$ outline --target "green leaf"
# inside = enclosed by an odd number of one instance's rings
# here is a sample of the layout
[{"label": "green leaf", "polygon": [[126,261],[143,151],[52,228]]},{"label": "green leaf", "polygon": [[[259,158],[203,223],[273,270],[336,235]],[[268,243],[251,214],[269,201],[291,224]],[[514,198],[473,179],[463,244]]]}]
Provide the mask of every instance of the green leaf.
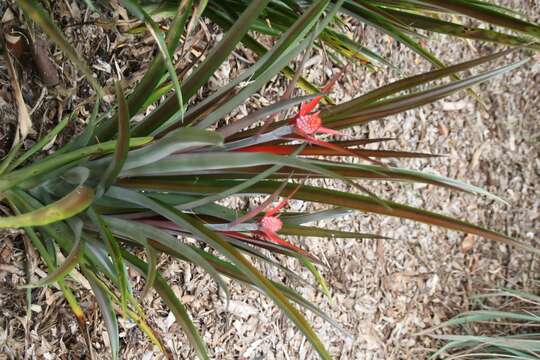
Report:
[{"label": "green leaf", "polygon": [[79,149],[83,147],[87,146],[91,139],[94,134],[97,123],[97,117],[99,112],[100,104],[100,99],[98,98],[95,103],[90,117],[84,127],[81,133],[73,140],[60,149],[55,152],[55,156],[56,155]]},{"label": "green leaf", "polygon": [[97,227],[102,238],[107,245],[108,250],[114,265],[119,282],[121,297],[121,305],[123,313],[127,315],[127,310],[129,294],[129,282],[121,251],[122,249],[101,216],[96,213],[91,207],[87,212],[91,220]]},{"label": "green leaf", "polygon": [[[165,64],[171,80],[174,86],[179,108],[182,115],[184,112],[184,107],[181,87],[177,76],[175,67],[172,61],[170,51],[167,45],[164,37],[159,27],[146,12],[137,2],[130,0],[120,0],[123,5],[128,9],[128,11],[141,20],[145,22],[149,31],[155,40],[157,44]],[[186,8],[187,4],[185,2],[182,7],[187,12],[188,8]],[[180,21],[183,30],[184,21]],[[184,18],[180,15],[180,19]]]},{"label": "green leaf", "polygon": [[354,213],[349,209],[336,207],[327,210],[317,211],[311,212],[301,213],[294,215],[284,215],[280,218],[289,225],[300,225],[319,221],[324,220],[329,220],[337,218],[341,218],[345,216]]},{"label": "green leaf", "polygon": [[386,237],[378,235],[355,232],[351,232],[329,229],[318,227],[313,226],[309,226],[289,225],[284,217],[283,219],[284,223],[280,233],[284,235],[300,236],[304,236],[324,238],[343,238],[366,239],[387,239]]},{"label": "green leaf", "polygon": [[330,28],[328,28],[320,34],[320,39],[329,44],[343,55],[352,60],[358,61],[362,64],[366,65],[371,61],[391,68],[395,70],[400,71],[399,69],[381,56],[349,38],[343,34]]},{"label": "green leaf", "polygon": [[[90,237],[87,233],[83,233],[85,244],[85,256],[81,260],[81,264],[89,263],[100,271],[107,275],[113,282],[118,283],[115,275],[114,270],[107,253],[104,249],[103,244]],[[63,251],[71,252],[73,245],[76,241],[76,237],[72,229],[69,228],[65,222],[56,222],[38,228],[39,232],[45,237],[51,238],[60,246]],[[6,194],[9,200],[16,204],[17,208],[29,212],[43,207],[42,203],[23,191],[15,189]],[[51,255],[55,254],[51,249]]]},{"label": "green leaf", "polygon": [[[162,276],[158,272],[155,282],[154,287],[162,299],[175,316],[176,319],[183,329],[190,343],[196,351],[197,355],[200,359],[209,359],[204,341],[203,341],[189,316],[185,307],[177,297]],[[123,250],[123,257],[128,261],[143,275],[145,275],[149,272],[147,264],[135,256]]]},{"label": "green leaf", "polygon": [[405,45],[418,54],[439,68],[445,67],[444,63],[439,60],[433,53],[421,46],[403,31],[406,27],[399,25],[394,21],[383,15],[372,11],[365,6],[370,4],[362,0],[363,1],[351,2],[347,2],[344,6],[344,10],[348,13],[357,18],[362,22],[373,26]]},{"label": "green leaf", "polygon": [[216,152],[210,152],[206,153],[191,153],[174,155],[149,165],[127,171],[121,173],[122,177],[177,175],[188,174],[193,175],[211,173],[215,170],[251,167],[265,165],[274,165],[286,166],[311,171],[327,177],[339,179],[352,186],[366,193],[375,199],[377,197],[361,186],[351,181],[347,178],[335,172],[313,164],[301,158],[297,158],[293,156],[279,156],[268,153]]},{"label": "green leaf", "polygon": [[307,96],[295,97],[297,98],[283,100],[276,102],[257,111],[255,111],[240,119],[218,129],[216,131],[226,138],[255,123],[283,110],[288,110],[294,106],[311,100],[316,97],[323,94],[316,93]]},{"label": "green leaf", "polygon": [[474,194],[482,195],[497,201],[507,204],[509,203],[500,197],[493,194],[481,188],[458,180],[427,172],[423,172],[409,169],[383,166],[377,165],[351,164],[313,160],[312,163],[322,167],[326,167],[330,170],[345,176],[357,177],[367,179],[375,179],[389,181],[407,181],[423,183],[435,185]]},{"label": "green leaf", "polygon": [[115,195],[119,196],[130,201],[150,209],[170,220],[190,232],[196,237],[206,242],[235,264],[244,273],[278,305],[281,309],[296,325],[305,335],[323,359],[330,359],[330,356],[309,324],[301,314],[288,302],[287,298],[242,255],[231,245],[224,240],[216,233],[206,227],[196,219],[177,210],[167,205],[151,199],[143,195],[136,192],[124,189],[115,188]]},{"label": "green leaf", "polygon": [[72,217],[80,213],[90,206],[94,198],[94,191],[90,188],[81,184],[64,197],[53,203],[39,209],[19,215],[0,218],[0,228],[15,228],[46,225]]},{"label": "green leaf", "polygon": [[146,241],[145,246],[144,244],[147,255],[148,261],[148,271],[146,275],[146,282],[144,286],[143,290],[141,294],[141,299],[144,299],[148,295],[150,291],[154,286],[157,275],[157,269],[158,253],[150,243],[149,241]]},{"label": "green leaf", "polygon": [[434,5],[487,22],[493,24],[521,32],[540,39],[540,26],[505,14],[486,6],[482,6],[476,3],[464,0],[422,0],[423,3]]},{"label": "green leaf", "polygon": [[87,320],[83,310],[76,298],[71,289],[64,284],[62,280],[58,282],[60,288],[72,311],[78,321],[79,326],[85,340],[88,349],[89,359],[91,360],[95,359],[95,353],[92,346],[92,342],[90,336],[87,324]]},{"label": "green leaf", "polygon": [[[148,100],[157,94],[154,90],[161,80],[161,76],[164,72],[164,59],[162,55],[155,58],[141,80],[128,98],[128,106],[134,114],[138,113],[140,109],[148,106]],[[190,14],[191,0],[182,0],[177,9],[177,14],[170,27],[166,40],[168,54],[172,55],[184,31],[185,23]],[[110,119],[106,119],[99,125],[97,133],[97,138],[103,140],[111,139],[117,131],[116,122],[117,113]]]},{"label": "green leaf", "polygon": [[[231,188],[216,194],[192,201],[186,202],[188,203],[183,203],[176,207],[176,209],[181,210],[185,210],[194,208],[198,207],[215,202],[222,199],[235,194],[239,193],[260,181],[265,179],[277,171],[282,168],[282,165],[274,165],[268,169],[254,176],[240,184]],[[294,155],[301,151],[302,147]]]},{"label": "green leaf", "polygon": [[[168,32],[165,40],[167,51],[166,57],[164,54],[162,45],[160,45],[161,56],[155,58],[149,68],[145,73],[142,80],[138,84],[128,99],[129,107],[134,112],[138,112],[146,101],[148,94],[157,86],[165,64],[170,77],[170,65],[172,61],[171,57],[184,31],[186,22],[191,12],[192,0],[182,0],[179,4],[175,17]],[[177,84],[173,83],[173,85],[176,89]],[[175,77],[171,79],[174,82],[174,78],[177,78],[175,73]],[[143,13],[143,21],[145,15]],[[148,25],[151,26],[152,22]]]},{"label": "green leaf", "polygon": [[96,197],[101,197],[113,183],[122,169],[127,157],[129,149],[129,142],[130,138],[129,129],[129,122],[130,116],[128,107],[124,97],[122,89],[119,82],[115,82],[115,87],[119,110],[118,123],[119,121],[119,134],[113,157],[106,170],[97,187],[96,193]]},{"label": "green leaf", "polygon": [[[316,202],[368,212],[412,220],[442,227],[449,229],[478,235],[488,239],[501,242],[540,255],[540,250],[526,244],[517,241],[503,234],[483,228],[465,221],[458,220],[451,217],[386,200],[379,200],[385,202],[385,207],[376,200],[367,196],[303,185],[294,195],[294,199]],[[173,191],[188,193],[211,193],[221,191],[226,188],[236,185],[238,181],[220,181],[220,182],[200,180],[195,183],[189,181],[185,182],[177,179],[155,179],[148,181],[139,179],[135,180],[122,180],[119,185],[125,187],[131,187],[150,190]],[[262,181],[248,189],[250,193],[260,193],[271,194],[279,185],[276,181]],[[284,189],[283,196],[289,195],[297,186],[289,185]]]},{"label": "green leaf", "polygon": [[223,137],[217,133],[194,128],[181,128],[168,134],[164,137],[140,149],[134,150],[129,153],[123,168],[124,171],[145,166],[156,162],[174,153],[183,151],[190,148],[208,145],[219,146],[223,144]]},{"label": "green leaf", "polygon": [[68,123],[73,118],[73,114],[72,116],[67,116],[62,119],[50,132],[36,143],[29,149],[20,157],[9,166],[9,171],[15,168],[31,157],[31,156],[40,151],[56,137],[65,127]]},{"label": "green leaf", "polygon": [[[93,352],[92,345],[87,326],[86,325],[86,320],[84,312],[70,288],[65,284],[63,279],[60,278],[56,281],[74,314],[77,319],[85,340],[91,360],[93,357]],[[29,227],[24,228],[25,233],[31,241],[33,245],[37,250],[42,259],[44,260],[49,270],[50,271],[54,271],[56,267],[53,258],[44,245],[33,228]],[[16,214],[20,214],[19,208],[9,195],[8,200],[12,208]],[[76,241],[80,241],[80,237],[79,239]]]},{"label": "green leaf", "polygon": [[[205,128],[214,124],[220,119],[239,105],[271,79],[277,73],[282,69],[302,50],[311,44],[311,38],[307,38],[298,43],[316,24],[316,22],[326,8],[329,1],[320,1],[313,4],[278,41],[271,51],[267,53],[268,57],[264,57],[265,61],[263,67],[255,72],[253,82],[248,85],[224,105],[220,107],[219,111],[214,111],[196,125],[198,127]],[[343,0],[339,0],[334,8],[319,25],[315,31],[318,33],[322,31],[333,17],[343,2]]]},{"label": "green leaf", "polygon": [[103,317],[111,348],[112,359],[115,360],[119,359],[119,353],[120,345],[118,323],[111,300],[105,289],[105,285],[89,270],[83,272],[90,285],[95,296]]},{"label": "green leaf", "polygon": [[2,175],[10,166],[17,155],[22,146],[23,142],[19,142],[13,146],[12,147],[9,152],[2,160],[0,164],[0,175]]},{"label": "green leaf", "polygon": [[[278,282],[272,281],[270,282],[289,299],[301,306],[309,310],[329,323],[337,329],[349,337],[351,337],[338,323],[320,309],[308,301],[295,291],[284,285]],[[222,260],[215,256],[199,249],[195,249],[203,256],[221,273],[231,278],[254,286],[256,290],[257,290],[264,294],[264,290],[257,287],[257,285],[237,267],[229,262]],[[173,256],[181,257],[183,256],[173,249],[161,248],[161,250]]]},{"label": "green leaf", "polygon": [[[250,25],[264,9],[269,0],[253,0],[250,4],[239,18],[233,27],[226,33],[222,39],[211,51],[201,65],[198,66],[184,83],[182,87],[182,92],[184,100],[190,99],[207,81],[215,71],[230,54],[249,29]],[[141,134],[149,134],[165,122],[178,111],[177,103],[169,98],[157,109],[140,123],[133,130],[133,134],[137,136]]]},{"label": "green leaf", "polygon": [[329,301],[331,302],[332,300],[329,288],[326,282],[326,281],[322,275],[312,262],[309,259],[301,257],[301,261],[306,268],[311,272],[320,286],[322,290],[322,291]]},{"label": "green leaf", "polygon": [[63,280],[80,262],[82,256],[84,252],[84,242],[82,241],[79,235],[71,251],[62,264],[56,268],[45,277],[36,283],[21,286],[21,288],[33,288],[46,286],[53,283]]},{"label": "green leaf", "polygon": [[[247,34],[242,40],[242,44],[258,55],[260,60],[269,54],[273,50],[270,50],[255,38]],[[211,8],[209,8],[206,12],[211,20],[220,26],[226,29],[230,28],[234,23],[234,18],[229,18]],[[309,93],[318,93],[319,89],[309,81],[302,77],[298,78],[298,86]],[[289,79],[294,79],[295,71],[288,65],[281,68],[281,73]],[[325,97],[324,101],[331,104],[333,103],[329,97]],[[299,20],[297,16],[294,17],[293,21]],[[308,20],[304,20],[304,24],[306,24]],[[284,34],[280,37],[286,36]],[[272,49],[276,51],[276,48]]]},{"label": "green leaf", "polygon": [[405,90],[409,90],[428,83],[435,80],[450,76],[459,72],[467,70],[479,65],[492,61],[509,54],[515,50],[506,50],[461,63],[406,78],[378,88],[354,99],[322,111],[320,115],[324,118],[331,118],[334,113],[348,113],[356,111],[360,108],[364,108],[378,101]]},{"label": "green leaf", "polygon": [[[213,267],[193,249],[180,241],[176,238],[168,233],[157,228],[140,222],[131,221],[108,216],[104,218],[107,224],[117,236],[131,239],[141,245],[147,247],[149,246],[154,247],[158,243],[177,250],[180,252],[192,262],[206,271],[210,276],[223,290],[228,298],[229,294],[227,285]],[[114,195],[116,191],[113,186],[109,192]],[[153,281],[150,276],[147,281]],[[147,275],[152,275],[150,271]]]},{"label": "green leaf", "polygon": [[270,0],[254,0],[249,3],[249,5],[235,23],[223,37],[219,44],[210,51],[205,60],[194,72],[187,80],[185,84],[187,91],[186,97],[189,98],[194,95],[199,88],[204,85],[209,78],[218,68],[234,49],[238,43],[248,31],[250,26],[253,22],[265,8]]},{"label": "green leaf", "polygon": [[214,170],[241,168],[265,165],[275,165],[288,166],[315,172],[316,173],[334,178],[342,178],[341,176],[331,171],[327,170],[301,158],[297,158],[290,156],[282,156],[265,153],[217,152],[209,152],[207,153],[195,153],[177,154],[144,166],[130,170],[122,172],[121,177],[154,176],[190,174],[190,175],[208,172]]},{"label": "green leaf", "polygon": [[513,46],[518,46],[529,47],[533,49],[540,49],[539,44],[531,44],[530,39],[521,38],[516,36],[509,35],[496,31],[474,27],[470,27],[429,17],[402,11],[398,11],[387,9],[388,12],[405,23],[415,27],[452,36],[467,38],[480,41],[491,42]]},{"label": "green leaf", "polygon": [[352,112],[344,114],[337,114],[326,120],[326,125],[333,128],[341,128],[359,124],[363,124],[375,119],[381,118],[427,104],[433,102],[449,95],[455,92],[475,85],[490,79],[496,76],[515,69],[526,63],[530,59],[526,59],[465,79],[456,81],[421,92],[381,101],[360,109],[356,112]]},{"label": "green leaf", "polygon": [[[114,151],[117,143],[116,140],[86,147],[63,154],[53,155],[40,162],[35,163],[7,174],[0,176],[0,193],[15,186],[19,186],[26,180],[32,179],[40,175],[49,173],[65,165],[90,156],[104,155]],[[146,137],[144,138],[130,138],[129,147],[138,147],[150,142],[152,138]]]}]

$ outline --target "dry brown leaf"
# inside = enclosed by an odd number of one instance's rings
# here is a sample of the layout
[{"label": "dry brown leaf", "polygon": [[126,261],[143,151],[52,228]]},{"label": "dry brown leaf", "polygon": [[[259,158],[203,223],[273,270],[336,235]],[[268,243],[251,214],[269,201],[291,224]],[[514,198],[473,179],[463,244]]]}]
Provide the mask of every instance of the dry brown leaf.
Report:
[{"label": "dry brown leaf", "polygon": [[15,17],[13,13],[9,7],[8,7],[5,12],[3,16],[2,17],[1,22],[5,24],[14,20],[15,20]]},{"label": "dry brown leaf", "polygon": [[[6,51],[4,54],[6,61],[7,68],[10,76],[12,88],[13,88],[18,110],[18,118],[17,133],[14,140],[13,145],[15,145],[23,140],[33,131],[32,124],[28,110],[23,98],[22,92],[15,67],[14,67],[10,52]],[[5,49],[6,47],[7,49],[5,36],[1,38]]]},{"label": "dry brown leaf", "polygon": [[22,35],[16,33],[12,33],[10,34],[6,33],[5,35],[6,43],[7,47],[12,55],[17,59],[19,59],[23,56],[25,49],[25,45],[26,45]]},{"label": "dry brown leaf", "polygon": [[476,236],[471,234],[468,234],[464,239],[461,244],[461,250],[463,253],[467,253],[471,251],[473,249],[476,242]]},{"label": "dry brown leaf", "polygon": [[59,77],[54,63],[49,57],[49,53],[48,49],[49,45],[47,41],[40,38],[36,37],[33,44],[32,49],[33,60],[42,81],[45,86],[50,87],[57,85],[59,82]]}]

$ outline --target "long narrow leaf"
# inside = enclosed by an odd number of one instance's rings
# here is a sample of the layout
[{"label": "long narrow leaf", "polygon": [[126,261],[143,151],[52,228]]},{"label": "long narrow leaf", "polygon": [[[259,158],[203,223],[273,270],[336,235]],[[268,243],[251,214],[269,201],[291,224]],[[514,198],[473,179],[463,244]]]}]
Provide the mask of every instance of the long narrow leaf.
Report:
[{"label": "long narrow leaf", "polygon": [[116,270],[116,274],[119,280],[121,297],[121,304],[122,310],[126,315],[128,303],[129,289],[128,280],[126,270],[122,256],[120,246],[101,216],[96,213],[92,208],[89,208],[88,214],[92,221],[97,227],[102,238],[107,245],[108,250]]},{"label": "long narrow leaf", "polygon": [[97,188],[96,193],[97,197],[100,197],[113,183],[122,169],[128,155],[130,135],[129,132],[129,122],[130,116],[128,107],[121,87],[119,82],[115,83],[116,94],[119,110],[118,120],[119,124],[119,134],[114,154],[112,160],[109,164]]},{"label": "long narrow leaf", "polygon": [[29,149],[8,167],[11,170],[17,167],[36,153],[41,150],[48,144],[65,128],[68,123],[73,117],[66,116],[45,136],[41,139]]},{"label": "long narrow leaf", "polygon": [[120,345],[118,323],[111,300],[103,288],[104,286],[91,271],[84,271],[85,276],[89,282],[102,314],[107,332],[111,349],[112,359],[115,360],[119,359],[119,355]]},{"label": "long narrow leaf", "polygon": [[[256,0],[251,2],[244,12],[232,28],[228,31],[220,42],[207,56],[204,62],[199,66],[195,70],[183,84],[181,91],[185,101],[192,97],[229,55],[249,29],[249,26],[265,8],[269,0]],[[170,98],[133,129],[133,134],[137,136],[141,134],[148,134],[157,128],[178,111],[177,101],[173,102]]]},{"label": "long narrow leaf", "polygon": [[[320,188],[304,185],[294,194],[293,198],[302,200],[322,203],[379,214],[407,219],[447,228],[453,230],[479,235],[488,239],[501,242],[533,253],[540,254],[540,250],[511,238],[495,231],[485,229],[479,226],[444,215],[390,201],[384,200],[386,206],[382,206],[379,202],[367,196]],[[138,188],[187,192],[209,193],[221,191],[226,187],[233,187],[237,182],[233,181],[209,182],[200,180],[196,183],[176,180],[159,180],[155,179],[151,181],[139,180],[124,180],[120,182],[120,186],[126,186]],[[279,185],[275,182],[266,181],[257,183],[248,190],[253,193],[260,193],[271,194]],[[296,188],[290,184],[284,190],[283,196],[289,195]]]},{"label": "long narrow leaf", "polygon": [[70,253],[66,258],[64,262],[45,277],[42,279],[35,283],[21,286],[23,288],[33,288],[46,286],[52,283],[58,282],[66,277],[79,263],[84,251],[84,243],[79,236]]},{"label": "long narrow leaf", "polygon": [[[185,307],[177,297],[162,276],[158,272],[155,282],[154,287],[164,301],[174,314],[176,319],[183,329],[189,341],[195,350],[199,359],[209,359],[205,345],[189,316]],[[142,275],[146,275],[148,272],[148,265],[144,262],[126,251],[123,251],[123,257],[131,263]]]},{"label": "long narrow leaf", "polygon": [[442,7],[456,12],[494,24],[515,30],[540,39],[540,26],[502,13],[498,11],[489,8],[485,6],[481,6],[472,2],[464,0],[421,0],[421,2]]},{"label": "long narrow leaf", "polygon": [[[0,176],[0,192],[7,190],[14,186],[19,185],[26,180],[37,177],[39,175],[46,174],[58,169],[65,165],[90,156],[104,155],[113,152],[117,144],[116,140],[86,147],[63,154],[52,156],[40,162],[35,163],[21,169]],[[152,141],[152,138],[147,137],[145,138],[130,138],[129,147],[138,147]]]},{"label": "long narrow leaf", "polygon": [[116,188],[115,194],[137,204],[143,205],[155,211],[189,231],[195,236],[205,241],[221,253],[248,275],[249,278],[268,295],[297,326],[305,335],[323,359],[330,359],[330,356],[317,336],[309,324],[301,314],[291,305],[283,294],[265,277],[256,270],[254,266],[231,245],[225,241],[216,233],[210,230],[197,220],[190,216],[184,214],[173,208],[166,205],[150,199],[143,195],[132,191]]}]

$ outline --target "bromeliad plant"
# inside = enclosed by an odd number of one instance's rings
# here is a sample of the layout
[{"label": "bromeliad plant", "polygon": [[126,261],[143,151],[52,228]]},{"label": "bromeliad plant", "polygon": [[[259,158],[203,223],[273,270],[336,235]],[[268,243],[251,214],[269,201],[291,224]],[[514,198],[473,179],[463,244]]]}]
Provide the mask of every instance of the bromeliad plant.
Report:
[{"label": "bromeliad plant", "polygon": [[[36,0],[18,0],[16,5],[56,43],[86,77],[96,91],[94,111],[83,131],[76,138],[37,163],[31,159],[71,121],[66,117],[47,136],[21,154],[16,146],[0,165],[0,192],[15,214],[0,219],[0,227],[22,228],[50,271],[48,276],[28,288],[58,283],[86,334],[86,316],[74,295],[71,274],[76,269],[86,278],[97,300],[107,328],[113,359],[119,355],[117,314],[134,321],[162,351],[172,358],[155,330],[147,323],[140,298],[155,290],[175,316],[200,359],[208,358],[206,348],[186,309],[158,271],[157,254],[164,253],[201,267],[228,294],[223,276],[248,284],[266,294],[302,331],[323,359],[331,356],[296,306],[310,310],[338,326],[324,313],[292,289],[263,275],[251,262],[252,258],[275,266],[299,281],[301,277],[268,257],[268,252],[295,258],[312,271],[325,291],[325,284],[317,270],[318,254],[311,254],[286,239],[287,235],[362,238],[378,236],[320,228],[309,223],[346,214],[354,210],[400,217],[470,233],[532,251],[539,251],[497,232],[447,216],[378,198],[360,184],[362,180],[404,181],[425,183],[502,200],[477,187],[436,175],[387,166],[380,159],[427,156],[404,151],[366,150],[361,146],[384,139],[348,139],[340,131],[426,104],[521,66],[527,59],[462,79],[457,74],[506,56],[509,50],[447,67],[411,39],[417,28],[534,49],[539,46],[531,40],[540,37],[539,27],[520,20],[506,9],[479,1],[268,1],[119,1],[155,39],[159,52],[142,79],[127,90],[115,83],[116,107],[103,111],[99,99],[106,93],[87,66]],[[326,46],[337,61],[348,59],[370,65],[384,63],[383,59],[339,32],[340,21],[339,11],[380,29],[436,64],[437,70],[394,82],[344,103],[316,109],[321,98],[331,91],[331,83],[322,93],[301,77],[302,63],[294,71],[289,66],[301,53],[306,60],[312,46]],[[190,37],[190,32],[203,14],[224,28],[225,34],[202,59],[192,63],[189,76],[178,76],[171,54]],[[195,96],[241,42],[260,57],[238,77],[198,102]],[[293,80],[283,99],[239,119],[228,119],[228,114],[281,72]],[[463,26],[438,19],[443,14],[462,14],[521,33],[514,35]],[[253,195],[269,194],[263,205],[246,213],[222,205],[221,200],[234,195]],[[314,213],[286,212],[288,199],[327,204],[329,209]],[[344,192],[307,184],[307,179],[337,179],[359,191]],[[130,285],[128,266],[145,276],[145,286],[140,293]],[[154,19],[168,14],[173,18],[165,35]],[[270,49],[258,42],[256,32],[275,37]],[[308,96],[291,97],[295,84],[308,91]],[[205,249],[180,240],[188,236],[205,244]],[[292,109],[297,115],[277,121],[278,115]],[[147,108],[166,93],[170,92],[152,112]],[[351,156],[365,160],[362,164],[345,161]],[[139,255],[137,248],[146,250],[146,262]],[[451,79],[442,85],[431,84],[440,79]],[[140,113],[142,121],[130,121]],[[328,139],[327,134],[335,135],[339,140]]]}]

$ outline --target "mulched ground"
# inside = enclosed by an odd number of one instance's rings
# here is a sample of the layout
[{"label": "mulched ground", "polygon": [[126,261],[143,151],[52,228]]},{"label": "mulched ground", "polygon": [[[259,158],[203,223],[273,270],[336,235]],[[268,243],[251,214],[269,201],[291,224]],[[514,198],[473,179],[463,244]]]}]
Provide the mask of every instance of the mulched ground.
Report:
[{"label": "mulched ground", "polygon": [[[325,322],[307,313],[309,319],[336,359],[390,359],[423,358],[438,345],[428,337],[414,334],[471,307],[470,296],[483,289],[506,287],[535,290],[533,282],[538,274],[538,260],[520,251],[478,238],[396,219],[358,214],[327,224],[337,228],[384,234],[393,240],[302,239],[298,242],[315,254],[319,254],[328,265],[325,275],[332,289],[332,302],[309,287],[297,289],[309,300],[320,306],[354,336],[346,338]],[[380,196],[456,216],[506,233],[537,245],[540,226],[540,86],[540,57],[517,70],[476,88],[486,105],[485,109],[466,93],[353,130],[355,136],[396,137],[385,148],[435,153],[445,156],[429,160],[402,160],[394,164],[449,176],[481,186],[509,200],[509,206],[472,196],[421,185],[382,183],[366,184]],[[188,307],[214,359],[317,359],[308,342],[273,305],[256,291],[238,285],[232,286],[229,312],[225,312],[225,299],[208,277],[194,267],[162,257],[160,267],[181,299]],[[27,322],[25,293],[15,287],[24,283],[26,260],[20,233],[3,232],[0,243],[0,358],[84,358],[85,345],[76,323],[58,289],[50,288],[33,290],[31,320]],[[117,63],[125,77],[136,78],[143,65],[137,60],[155,52],[151,40],[127,34],[124,30],[131,25],[120,20],[120,32],[103,23],[92,25],[96,20],[73,8],[74,2],[57,2],[55,9],[65,30],[92,64],[102,83],[108,83]],[[91,103],[85,104],[89,88],[73,75],[72,69],[59,52],[50,54],[60,70],[60,84],[50,88],[37,86],[41,80],[38,73],[29,68],[23,72],[23,91],[28,105],[33,109],[34,133],[27,140],[28,144],[57,123],[59,109],[78,112],[80,120],[62,137],[69,137],[88,114]],[[362,36],[365,45],[380,52],[403,70],[403,75],[385,71],[371,73],[362,68],[353,68],[332,95],[340,102],[401,77],[429,70],[431,66],[410,51],[368,27]],[[179,359],[193,359],[194,355],[171,314],[156,296],[145,301],[151,320]],[[433,36],[431,50],[450,64],[492,52],[497,47],[464,41],[451,41],[441,36]],[[0,144],[4,151],[16,120],[6,68],[0,60]],[[122,358],[153,359],[162,358],[132,324],[121,320],[123,349]],[[77,294],[94,321],[90,324],[91,336],[100,358],[107,359],[107,338],[93,299],[84,289]],[[329,64],[322,53],[315,52],[305,71],[306,77],[321,85],[328,77]],[[264,89],[246,108],[275,101],[287,84],[277,79]],[[216,87],[239,67],[249,53],[240,50],[217,74],[210,87]],[[503,3],[528,13],[532,20],[538,21],[540,12],[535,2],[515,0]],[[198,32],[202,41],[214,41],[218,33],[208,24]],[[308,279],[310,275],[291,260],[283,261]],[[268,274],[283,279],[284,275],[260,265]],[[516,54],[492,65],[502,64],[521,57]],[[293,200],[290,208],[297,210],[305,206]],[[341,183],[325,184],[346,189]],[[73,20],[66,14],[79,16]],[[34,262],[31,267],[40,271]]]}]

